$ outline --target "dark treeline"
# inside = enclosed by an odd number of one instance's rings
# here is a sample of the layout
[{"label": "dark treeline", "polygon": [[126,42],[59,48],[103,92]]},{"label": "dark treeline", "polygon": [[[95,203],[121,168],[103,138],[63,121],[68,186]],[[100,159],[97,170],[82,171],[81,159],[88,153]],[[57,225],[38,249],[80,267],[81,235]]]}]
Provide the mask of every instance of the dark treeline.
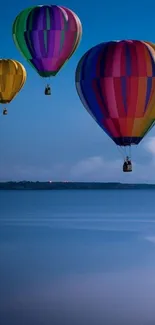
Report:
[{"label": "dark treeline", "polygon": [[110,183],[90,182],[37,182],[25,181],[21,181],[19,182],[0,182],[0,190],[101,190],[106,189],[104,190],[111,189],[155,189],[155,184],[135,184],[115,183]]}]

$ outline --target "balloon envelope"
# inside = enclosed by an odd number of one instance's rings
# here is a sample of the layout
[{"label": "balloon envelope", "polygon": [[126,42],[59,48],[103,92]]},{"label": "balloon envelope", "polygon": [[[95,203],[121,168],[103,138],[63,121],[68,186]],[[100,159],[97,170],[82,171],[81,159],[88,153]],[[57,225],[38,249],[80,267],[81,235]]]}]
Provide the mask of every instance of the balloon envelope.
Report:
[{"label": "balloon envelope", "polygon": [[26,80],[26,71],[23,65],[19,62],[15,60],[7,59],[0,59],[0,103],[10,103],[13,99],[18,93],[24,85]]},{"label": "balloon envelope", "polygon": [[77,91],[82,102],[87,110],[92,116],[103,130],[108,134],[117,145],[122,146],[129,146],[133,144],[138,144],[151,127],[155,120],[155,62],[149,49],[144,42],[133,40],[125,40],[121,41],[113,41],[100,44],[92,48],[83,55],[77,66],[75,79]]},{"label": "balloon envelope", "polygon": [[67,8],[54,5],[44,5],[30,8],[23,10],[16,18],[13,25],[13,38],[16,45],[25,58],[38,73],[40,76],[44,77],[55,76],[64,64],[74,53],[80,41],[82,34],[82,28],[81,23],[78,17],[74,12]]},{"label": "balloon envelope", "polygon": [[146,43],[146,47],[147,45],[152,54],[155,59],[155,44],[149,41],[144,41],[143,41],[145,45]]}]

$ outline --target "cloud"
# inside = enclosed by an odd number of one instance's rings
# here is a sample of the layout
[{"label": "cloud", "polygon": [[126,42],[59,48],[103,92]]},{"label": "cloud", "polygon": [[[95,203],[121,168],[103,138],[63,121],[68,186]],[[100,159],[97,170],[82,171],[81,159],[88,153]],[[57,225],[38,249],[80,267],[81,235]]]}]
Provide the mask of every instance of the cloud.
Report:
[{"label": "cloud", "polygon": [[122,166],[122,161],[120,160],[110,161],[106,161],[103,157],[99,156],[94,156],[96,157],[90,157],[78,162],[71,168],[70,173],[71,178],[79,180],[85,180],[98,181],[111,179],[117,175],[120,170],[121,164]]},{"label": "cloud", "polygon": [[145,143],[144,147],[147,151],[153,155],[153,159],[155,156],[155,137],[149,137]]},{"label": "cloud", "polygon": [[90,157],[76,163],[71,169],[70,174],[72,178],[80,181],[84,180],[93,181],[109,181],[132,182],[155,182],[155,172],[154,174],[155,166],[155,137],[149,137],[143,145],[144,150],[150,153],[151,156],[149,162],[146,163],[142,162],[137,162],[133,160],[133,172],[128,174],[123,173],[122,170],[123,159],[112,160],[110,161],[101,156]]},{"label": "cloud", "polygon": [[62,161],[57,163],[50,164],[49,161],[47,166],[33,165],[24,164],[14,165],[10,165],[9,161],[5,165],[1,163],[0,170],[0,181],[15,180],[37,180],[41,181],[48,180],[59,181],[63,180],[74,181],[96,181],[103,182],[101,181],[120,182],[155,182],[155,137],[150,137],[143,143],[143,152],[145,157],[145,153],[147,153],[147,158],[151,158],[146,162],[133,161],[133,173],[123,173],[122,168],[123,160],[121,155],[119,159],[107,160],[104,155],[104,157],[100,155],[85,157],[81,160],[67,163]]}]

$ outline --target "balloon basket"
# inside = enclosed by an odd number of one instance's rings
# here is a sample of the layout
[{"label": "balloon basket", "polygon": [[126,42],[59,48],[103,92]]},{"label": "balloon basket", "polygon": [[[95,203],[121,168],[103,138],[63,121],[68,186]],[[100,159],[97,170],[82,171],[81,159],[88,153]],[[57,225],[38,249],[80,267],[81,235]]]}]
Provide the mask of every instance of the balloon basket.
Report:
[{"label": "balloon basket", "polygon": [[3,115],[7,115],[8,113],[7,109],[3,109]]},{"label": "balloon basket", "polygon": [[51,90],[50,86],[47,85],[45,88],[45,93],[44,91],[45,95],[50,96],[51,94]]}]

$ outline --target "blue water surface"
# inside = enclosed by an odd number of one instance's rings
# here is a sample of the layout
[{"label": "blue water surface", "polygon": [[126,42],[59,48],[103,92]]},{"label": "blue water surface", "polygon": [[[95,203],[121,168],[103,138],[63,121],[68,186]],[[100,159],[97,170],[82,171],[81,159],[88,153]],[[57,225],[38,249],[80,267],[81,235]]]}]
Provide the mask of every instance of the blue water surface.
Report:
[{"label": "blue water surface", "polygon": [[0,191],[0,325],[24,325],[28,324],[57,325],[65,324],[84,325],[113,325],[117,324],[148,325],[155,324],[155,190],[108,190],[96,191]]}]

